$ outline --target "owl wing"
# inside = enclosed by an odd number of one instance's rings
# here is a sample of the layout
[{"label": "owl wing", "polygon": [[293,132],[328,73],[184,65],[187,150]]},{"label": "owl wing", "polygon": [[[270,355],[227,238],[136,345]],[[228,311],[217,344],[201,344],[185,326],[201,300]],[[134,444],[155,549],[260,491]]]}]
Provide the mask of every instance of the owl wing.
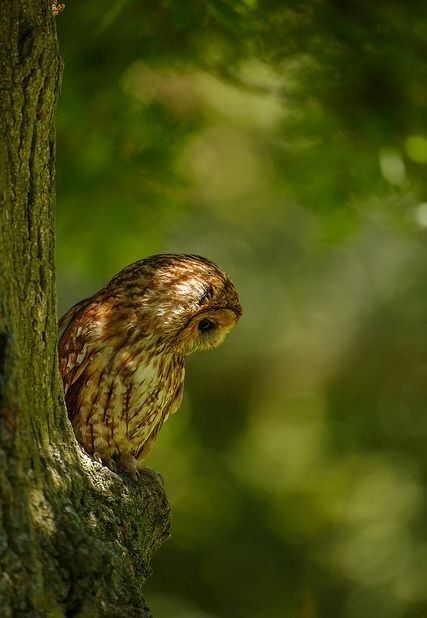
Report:
[{"label": "owl wing", "polygon": [[71,417],[73,411],[70,407],[70,397],[68,393],[69,389],[74,385],[74,390],[78,383],[80,378],[90,361],[90,355],[88,349],[88,324],[90,325],[86,311],[92,299],[88,298],[83,300],[72,307],[59,321],[59,359],[60,369],[63,381],[68,410]]},{"label": "owl wing", "polygon": [[61,317],[58,323],[59,337],[60,342],[66,330],[78,313],[88,305],[91,299],[90,298],[86,298],[73,306]]}]

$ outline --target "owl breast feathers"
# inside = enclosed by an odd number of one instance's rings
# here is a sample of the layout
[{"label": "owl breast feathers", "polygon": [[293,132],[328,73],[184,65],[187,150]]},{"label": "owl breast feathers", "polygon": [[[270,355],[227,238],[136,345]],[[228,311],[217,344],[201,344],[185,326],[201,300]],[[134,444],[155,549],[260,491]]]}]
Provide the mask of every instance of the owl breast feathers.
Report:
[{"label": "owl breast feathers", "polygon": [[86,451],[111,467],[119,466],[136,478],[163,424],[180,407],[183,391],[185,357],[197,350],[214,348],[219,345],[241,316],[241,307],[237,293],[228,276],[211,261],[196,255],[165,254],[146,258],[123,269],[99,292],[75,305],[64,315],[59,324],[59,359],[68,413],[78,440]]}]

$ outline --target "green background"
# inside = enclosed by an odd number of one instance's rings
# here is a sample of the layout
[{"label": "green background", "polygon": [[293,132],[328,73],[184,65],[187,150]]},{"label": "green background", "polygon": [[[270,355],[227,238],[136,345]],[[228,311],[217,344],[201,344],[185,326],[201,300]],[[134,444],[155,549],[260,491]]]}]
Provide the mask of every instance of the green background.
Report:
[{"label": "green background", "polygon": [[426,80],[427,4],[420,2],[229,0],[164,1],[118,0],[110,2],[69,0],[57,20],[65,72],[58,113],[57,184],[57,256],[60,312],[96,290],[125,265],[153,252],[196,252],[214,260],[231,275],[241,296],[245,316],[220,349],[190,359],[183,408],[163,429],[148,463],[162,473],[173,512],[173,534],[154,559],[146,596],[156,618],[424,618],[427,614],[427,532],[425,478],[427,474],[427,309]]}]

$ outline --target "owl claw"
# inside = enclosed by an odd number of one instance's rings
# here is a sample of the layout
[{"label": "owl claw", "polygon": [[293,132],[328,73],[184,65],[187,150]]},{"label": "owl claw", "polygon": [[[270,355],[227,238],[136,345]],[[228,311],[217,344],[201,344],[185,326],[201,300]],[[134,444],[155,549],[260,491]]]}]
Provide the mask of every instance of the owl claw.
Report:
[{"label": "owl claw", "polygon": [[118,461],[118,465],[119,469],[129,475],[133,480],[137,481],[139,478],[139,473],[138,469],[137,460],[131,455],[122,455]]},{"label": "owl claw", "polygon": [[138,469],[137,468],[134,468],[126,470],[127,473],[133,481],[138,482],[140,479],[140,473]]},{"label": "owl claw", "polygon": [[104,463],[99,453],[98,452],[94,452],[92,456],[94,460],[98,463],[102,465],[104,465]]},{"label": "owl claw", "polygon": [[100,464],[107,467],[114,472],[117,472],[117,465],[113,458],[103,459],[100,454],[99,452],[94,452],[92,456],[95,461]]},{"label": "owl claw", "polygon": [[121,457],[118,463],[119,466],[124,472],[130,476],[130,478],[136,482],[140,482],[142,480],[142,476],[147,476],[159,483],[163,486],[164,484],[163,479],[159,473],[152,469],[146,466],[141,466],[141,463],[134,457],[130,455],[126,455]]}]

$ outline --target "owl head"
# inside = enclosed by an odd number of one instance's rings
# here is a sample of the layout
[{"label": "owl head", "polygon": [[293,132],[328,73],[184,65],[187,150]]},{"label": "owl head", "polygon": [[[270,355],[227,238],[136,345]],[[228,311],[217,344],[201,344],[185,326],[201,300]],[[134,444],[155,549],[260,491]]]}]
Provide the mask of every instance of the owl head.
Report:
[{"label": "owl head", "polygon": [[109,284],[116,290],[121,289],[126,293],[127,301],[131,300],[131,308],[140,328],[142,337],[147,338],[147,344],[158,349],[182,355],[188,355],[198,350],[204,350],[217,347],[241,317],[242,311],[238,295],[228,275],[212,262],[201,256],[180,254],[162,254],[146,258],[122,270]]}]

